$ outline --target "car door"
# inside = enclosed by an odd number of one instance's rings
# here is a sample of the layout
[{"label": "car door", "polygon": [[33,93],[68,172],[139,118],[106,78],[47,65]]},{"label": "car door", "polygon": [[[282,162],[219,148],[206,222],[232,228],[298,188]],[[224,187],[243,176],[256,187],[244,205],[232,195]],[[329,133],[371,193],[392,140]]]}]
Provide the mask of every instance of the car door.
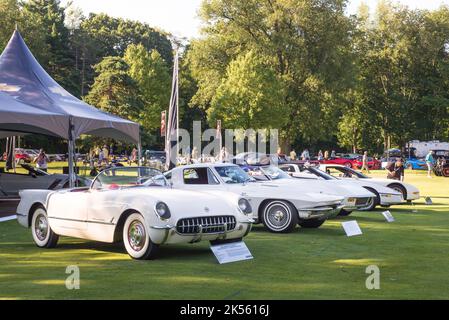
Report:
[{"label": "car door", "polygon": [[[88,199],[89,193],[87,190],[78,190],[74,189],[55,193],[50,196],[47,206],[48,215],[51,220],[52,227],[65,229],[78,230],[87,230],[87,210],[89,198]],[[69,235],[80,237],[83,235],[70,233]]]}]

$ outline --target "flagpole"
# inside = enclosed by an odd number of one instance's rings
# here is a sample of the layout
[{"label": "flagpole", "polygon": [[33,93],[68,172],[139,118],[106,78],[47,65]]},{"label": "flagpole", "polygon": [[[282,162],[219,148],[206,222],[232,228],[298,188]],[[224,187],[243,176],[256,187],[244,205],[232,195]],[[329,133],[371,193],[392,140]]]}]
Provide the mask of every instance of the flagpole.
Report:
[{"label": "flagpole", "polygon": [[179,155],[179,60],[178,49],[176,49],[176,106],[177,110],[176,111],[177,117],[176,137],[177,149],[176,160]]}]

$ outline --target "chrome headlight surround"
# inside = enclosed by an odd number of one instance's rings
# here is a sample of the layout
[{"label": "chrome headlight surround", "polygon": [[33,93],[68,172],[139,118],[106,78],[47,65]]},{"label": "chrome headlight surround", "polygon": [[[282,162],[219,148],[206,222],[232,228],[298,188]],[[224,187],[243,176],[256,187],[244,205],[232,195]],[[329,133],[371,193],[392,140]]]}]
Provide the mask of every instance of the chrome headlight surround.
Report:
[{"label": "chrome headlight surround", "polygon": [[248,200],[244,198],[240,198],[238,201],[238,206],[241,211],[245,214],[247,214],[247,215],[252,213],[252,209],[251,205]]},{"label": "chrome headlight surround", "polygon": [[159,201],[160,202],[157,202],[154,208],[154,210],[156,214],[160,219],[165,221],[170,219],[171,217],[171,213],[167,205],[163,202]]}]

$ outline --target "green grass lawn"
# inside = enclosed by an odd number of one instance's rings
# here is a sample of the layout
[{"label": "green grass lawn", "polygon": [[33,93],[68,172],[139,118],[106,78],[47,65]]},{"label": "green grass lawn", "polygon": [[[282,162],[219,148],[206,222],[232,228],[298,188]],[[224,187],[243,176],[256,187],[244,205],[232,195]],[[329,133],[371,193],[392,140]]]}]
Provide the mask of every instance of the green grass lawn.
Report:
[{"label": "green grass lawn", "polygon": [[[260,226],[255,226],[252,232],[245,240],[253,255],[255,260],[219,265],[206,242],[193,245],[172,245],[163,247],[159,259],[154,261],[134,261],[130,259],[120,244],[114,245],[97,243],[64,237],[56,249],[48,250],[39,249],[33,244],[30,231],[19,226],[16,221],[0,223],[0,299],[242,299],[449,299],[449,178],[427,179],[423,173],[407,173],[406,180],[419,187],[423,196],[433,196],[434,205],[426,206],[423,199],[413,207],[418,211],[413,213],[412,206],[402,206],[389,209],[397,220],[393,223],[386,223],[380,210],[368,213],[354,213],[348,217],[327,222],[319,229],[313,230],[297,229],[294,233],[285,235],[269,234]],[[67,290],[65,286],[67,265],[79,265],[81,274],[81,290]],[[369,290],[365,288],[366,267],[373,264],[380,266],[380,290]],[[365,233],[361,236],[347,238],[341,227],[341,221],[356,219]],[[373,175],[384,175],[383,171]]]}]

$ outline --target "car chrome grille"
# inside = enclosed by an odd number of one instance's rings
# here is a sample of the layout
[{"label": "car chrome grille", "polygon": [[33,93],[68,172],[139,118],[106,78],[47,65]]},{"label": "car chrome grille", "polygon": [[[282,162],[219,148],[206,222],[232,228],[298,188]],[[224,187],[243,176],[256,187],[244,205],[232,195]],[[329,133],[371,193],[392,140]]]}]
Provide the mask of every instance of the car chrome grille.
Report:
[{"label": "car chrome grille", "polygon": [[369,201],[372,198],[366,197],[364,198],[356,198],[356,206],[363,206],[367,205]]},{"label": "car chrome grille", "polygon": [[236,220],[234,216],[211,216],[209,217],[201,217],[180,219],[177,223],[177,232],[181,234],[196,234],[200,233],[206,234],[221,233],[225,231],[225,224],[227,231],[233,231],[236,227]]}]

